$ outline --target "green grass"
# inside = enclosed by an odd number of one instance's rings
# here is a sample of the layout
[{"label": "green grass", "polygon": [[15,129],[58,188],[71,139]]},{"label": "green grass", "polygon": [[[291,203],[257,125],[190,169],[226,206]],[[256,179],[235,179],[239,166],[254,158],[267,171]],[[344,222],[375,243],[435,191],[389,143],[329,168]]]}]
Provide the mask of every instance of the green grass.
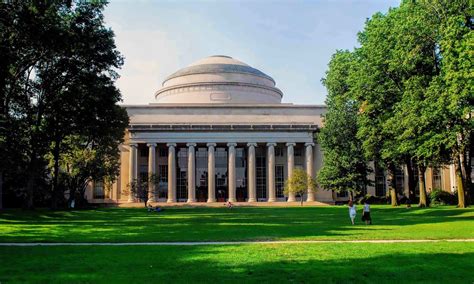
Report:
[{"label": "green grass", "polygon": [[[37,283],[126,283],[134,282],[175,283],[311,283],[317,282],[326,283],[412,283],[417,282],[440,283],[474,283],[474,242],[442,242],[435,243],[385,243],[261,244],[200,246],[106,246],[0,247],[0,283],[32,282]],[[0,213],[0,242],[121,242],[176,241],[290,240],[429,239],[463,239],[474,238],[474,209],[459,209],[452,207],[442,207],[423,209],[392,208],[388,206],[373,206],[372,214],[374,225],[367,226],[360,221],[360,213],[357,218],[358,224],[350,225],[347,207],[310,207],[272,208],[268,207],[208,208],[168,208],[162,213],[149,213],[140,208],[130,209],[116,208],[76,211],[61,211],[39,210],[35,211],[7,210]]]},{"label": "green grass", "polygon": [[161,213],[149,213],[140,208],[116,208],[76,211],[58,211],[40,210],[36,211],[8,210],[0,213],[0,242],[134,242],[157,241],[221,241],[244,240],[343,240],[366,239],[429,239],[474,238],[474,209],[459,209],[452,207],[442,207],[423,209],[392,208],[388,206],[373,206],[372,213],[374,225],[367,226],[360,221],[360,213],[357,217],[358,224],[354,226],[350,225],[347,207],[292,207],[288,208],[252,207],[240,207],[230,210],[226,208],[167,208]]},{"label": "green grass", "polygon": [[0,283],[20,282],[65,283],[77,282],[88,283],[280,283],[286,282],[295,283],[372,283],[376,282],[389,283],[474,283],[474,243],[443,243],[405,244],[318,244],[277,245],[263,244],[218,246],[152,247],[147,246],[131,247],[0,247]]}]

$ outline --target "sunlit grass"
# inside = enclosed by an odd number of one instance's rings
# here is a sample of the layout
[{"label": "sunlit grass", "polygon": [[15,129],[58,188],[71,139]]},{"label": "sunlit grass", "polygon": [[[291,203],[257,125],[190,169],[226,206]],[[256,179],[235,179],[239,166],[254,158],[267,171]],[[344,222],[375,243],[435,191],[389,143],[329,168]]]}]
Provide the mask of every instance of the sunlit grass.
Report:
[{"label": "sunlit grass", "polygon": [[35,211],[7,210],[0,213],[0,242],[116,242],[169,241],[212,241],[267,240],[336,240],[367,239],[427,239],[474,238],[474,209],[459,209],[452,207],[443,207],[419,209],[392,208],[388,206],[373,206],[372,214],[374,225],[367,226],[360,221],[360,213],[357,219],[358,223],[353,227],[350,223],[346,207],[293,207],[289,208],[249,207],[240,207],[230,210],[226,208],[167,208],[161,213],[150,213],[140,208],[106,208],[93,210],[59,211],[39,210]]}]

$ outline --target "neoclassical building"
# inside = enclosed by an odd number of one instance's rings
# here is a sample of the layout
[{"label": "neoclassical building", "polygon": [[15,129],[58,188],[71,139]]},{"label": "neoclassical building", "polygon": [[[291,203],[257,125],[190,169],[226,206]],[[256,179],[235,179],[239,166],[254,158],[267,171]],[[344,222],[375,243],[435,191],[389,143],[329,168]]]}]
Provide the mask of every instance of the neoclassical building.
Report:
[{"label": "neoclassical building", "polygon": [[[295,202],[295,195],[286,196],[283,192],[285,181],[295,168],[301,168],[314,177],[322,164],[322,153],[314,138],[315,134],[322,125],[322,117],[327,107],[323,105],[296,105],[282,102],[283,93],[270,76],[244,63],[230,57],[218,55],[202,59],[172,74],[163,81],[162,88],[155,93],[155,101],[147,105],[134,105],[126,106],[130,119],[130,124],[127,130],[124,144],[120,146],[121,158],[120,174],[110,190],[105,190],[101,182],[94,182],[87,192],[87,198],[92,202],[134,202],[139,200],[127,188],[133,180],[143,180],[152,174],[157,182],[150,184],[149,200],[153,202],[235,202]],[[315,193],[309,191],[305,200],[330,203],[347,198],[324,190],[319,190]],[[379,174],[373,178],[376,182],[374,187],[368,189],[369,193],[380,195],[386,193],[386,177]],[[402,168],[396,181],[406,189],[407,179]],[[450,176],[453,170],[448,168],[440,171]],[[448,189],[452,186],[450,182],[445,182]],[[439,176],[440,187],[443,182]]]}]

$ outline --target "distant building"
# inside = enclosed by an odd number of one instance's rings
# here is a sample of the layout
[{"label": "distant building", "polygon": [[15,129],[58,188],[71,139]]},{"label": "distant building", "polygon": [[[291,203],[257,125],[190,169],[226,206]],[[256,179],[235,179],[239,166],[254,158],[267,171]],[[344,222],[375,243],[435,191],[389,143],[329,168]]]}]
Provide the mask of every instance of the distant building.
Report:
[{"label": "distant building", "polygon": [[[127,131],[124,144],[120,146],[121,156],[120,174],[110,190],[105,190],[101,182],[92,183],[86,194],[90,202],[131,202],[138,201],[136,196],[129,194],[127,187],[133,180],[146,179],[150,173],[155,175],[157,183],[150,186],[149,198],[153,202],[222,202],[228,200],[234,202],[276,202],[295,201],[295,196],[285,196],[283,192],[284,183],[294,168],[302,168],[314,177],[322,164],[322,153],[318,144],[314,143],[314,135],[322,125],[322,115],[327,110],[325,105],[298,105],[281,103],[283,94],[275,85],[275,81],[264,73],[228,56],[212,56],[198,61],[164,79],[163,86],[155,95],[156,102],[146,105],[126,107],[130,118],[130,125]],[[439,188],[450,191],[454,186],[453,167],[428,170],[426,177],[427,188]],[[348,196],[339,196],[323,189],[306,195],[306,200],[331,203],[337,200],[345,200]],[[372,177],[377,183],[367,191],[373,195],[386,195],[386,178],[383,171],[376,171]],[[396,177],[397,185],[407,190],[406,169],[401,168]]]}]

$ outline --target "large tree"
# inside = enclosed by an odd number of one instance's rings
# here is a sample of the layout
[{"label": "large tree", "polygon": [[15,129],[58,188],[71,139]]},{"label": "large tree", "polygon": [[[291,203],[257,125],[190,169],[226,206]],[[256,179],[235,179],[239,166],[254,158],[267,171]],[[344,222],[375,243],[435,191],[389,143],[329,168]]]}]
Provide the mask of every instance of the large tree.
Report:
[{"label": "large tree", "polygon": [[[102,11],[105,5],[103,2],[84,2],[56,1],[36,2],[12,1],[1,4],[1,13],[7,17],[2,18],[2,47],[9,56],[9,60],[3,64],[1,70],[7,70],[1,84],[3,111],[7,133],[18,129],[18,137],[7,134],[7,148],[12,149],[10,155],[18,155],[22,157],[23,164],[10,170],[13,177],[18,173],[17,169],[23,167],[26,174],[26,207],[33,207],[34,190],[39,181],[51,176],[50,182],[53,208],[63,198],[63,191],[59,187],[60,164],[64,140],[69,137],[85,137],[80,141],[107,142],[117,147],[121,140],[116,133],[123,132],[128,120],[125,110],[115,104],[121,100],[121,96],[114,84],[117,75],[115,70],[121,66],[123,61],[115,46],[113,32],[104,26]],[[53,162],[50,173],[45,174],[48,157],[52,157]]]},{"label": "large tree", "polygon": [[317,179],[322,188],[339,192],[349,192],[352,199],[354,193],[359,193],[364,191],[369,182],[367,178],[369,172],[368,163],[364,156],[362,148],[362,141],[357,137],[357,115],[359,108],[359,104],[351,95],[351,86],[350,82],[352,74],[357,67],[358,62],[354,54],[348,51],[338,51],[332,56],[326,76],[322,81],[326,88],[328,93],[326,101],[328,110],[324,117],[324,126],[317,137],[324,153],[324,162],[322,167],[317,176]]},{"label": "large tree", "polygon": [[474,31],[473,6],[472,1],[466,0],[436,0],[432,1],[422,0],[421,5],[432,17],[437,29],[437,49],[441,60],[439,76],[432,82],[431,91],[428,95],[427,99],[432,112],[442,119],[437,135],[427,142],[431,145],[442,145],[450,150],[452,160],[456,168],[458,198],[460,207],[467,207],[465,198],[471,183],[469,172],[471,154],[469,154],[472,143],[474,124],[472,116],[474,112],[474,55]]}]

